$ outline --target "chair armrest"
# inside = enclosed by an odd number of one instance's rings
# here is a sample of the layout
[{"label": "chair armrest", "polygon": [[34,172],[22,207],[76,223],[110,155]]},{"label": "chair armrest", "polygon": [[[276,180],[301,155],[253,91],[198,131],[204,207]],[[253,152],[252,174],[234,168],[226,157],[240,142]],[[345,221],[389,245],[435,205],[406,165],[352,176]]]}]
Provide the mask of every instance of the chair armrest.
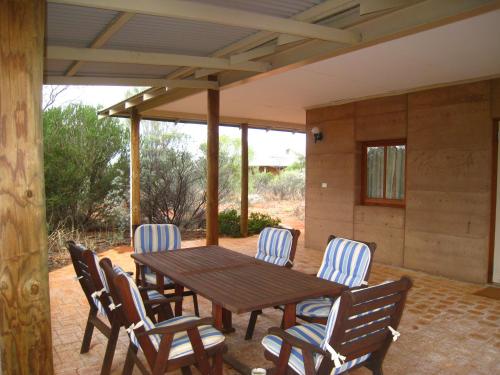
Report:
[{"label": "chair armrest", "polygon": [[277,327],[271,327],[268,331],[269,334],[277,336],[288,343],[294,347],[297,347],[301,349],[306,350],[324,355],[328,355],[328,353],[320,348],[298,338],[288,333],[282,329]]},{"label": "chair armrest", "polygon": [[173,296],[175,297],[171,297],[167,298],[167,297],[160,299],[151,299],[145,300],[143,301],[146,306],[151,305],[161,305],[168,304],[172,302],[178,302],[182,301],[183,298],[180,296]]},{"label": "chair armrest", "polygon": [[138,337],[143,335],[164,334],[173,334],[178,332],[182,332],[204,325],[213,325],[213,318],[204,318],[201,319],[183,323],[169,325],[169,326],[155,328],[148,331],[137,334]]}]

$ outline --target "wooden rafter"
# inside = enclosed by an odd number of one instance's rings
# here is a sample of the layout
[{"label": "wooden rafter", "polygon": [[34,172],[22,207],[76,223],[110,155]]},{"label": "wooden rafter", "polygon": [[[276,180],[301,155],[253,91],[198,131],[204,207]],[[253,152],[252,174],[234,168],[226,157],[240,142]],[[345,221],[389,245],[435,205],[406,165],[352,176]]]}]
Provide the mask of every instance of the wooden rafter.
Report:
[{"label": "wooden rafter", "polygon": [[[111,21],[94,40],[90,45],[89,48],[100,48],[117,32],[136,14],[122,11],[115,19]],[[68,76],[74,76],[84,63],[83,61],[75,61],[67,71],[65,75]]]},{"label": "wooden rafter", "polygon": [[209,89],[218,90],[218,82],[213,82],[201,80],[175,79],[164,79],[142,78],[120,77],[79,76],[78,77],[56,76],[49,76],[51,75],[45,77],[44,82],[45,84],[58,85],[99,85],[122,86],[136,86],[165,87],[169,89],[178,88]]},{"label": "wooden rafter", "polygon": [[128,51],[126,50],[104,49],[82,48],[55,46],[47,46],[47,59],[88,61],[97,62],[118,63],[137,64],[163,66],[187,66],[199,68],[261,72],[267,71],[270,66],[268,63],[250,61],[232,65],[229,59],[186,55],[157,53]]},{"label": "wooden rafter", "polygon": [[141,1],[131,0],[48,0],[51,2],[119,11],[166,17],[170,17],[225,25],[297,35],[304,37],[349,44],[358,43],[361,38],[359,33],[299,21],[252,12],[190,1],[170,0],[145,0]]}]

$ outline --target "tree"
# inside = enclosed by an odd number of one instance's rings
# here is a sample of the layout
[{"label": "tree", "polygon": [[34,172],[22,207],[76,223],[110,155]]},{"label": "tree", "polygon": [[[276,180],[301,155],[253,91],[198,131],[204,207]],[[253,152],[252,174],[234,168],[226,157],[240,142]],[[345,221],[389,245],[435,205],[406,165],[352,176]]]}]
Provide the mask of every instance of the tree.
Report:
[{"label": "tree", "polygon": [[44,137],[45,177],[48,224],[53,228],[62,222],[86,229],[104,224],[113,219],[113,210],[123,202],[128,186],[128,156],[127,152],[128,138],[127,128],[121,125],[119,120],[110,118],[99,120],[97,116],[97,109],[91,106],[77,104],[61,108],[57,107],[46,110],[43,115]]},{"label": "tree", "polygon": [[199,227],[204,219],[206,196],[203,171],[200,167],[202,163],[188,148],[189,137],[166,124],[143,122],[143,131],[141,135],[141,211],[150,223],[172,223],[181,227]]}]

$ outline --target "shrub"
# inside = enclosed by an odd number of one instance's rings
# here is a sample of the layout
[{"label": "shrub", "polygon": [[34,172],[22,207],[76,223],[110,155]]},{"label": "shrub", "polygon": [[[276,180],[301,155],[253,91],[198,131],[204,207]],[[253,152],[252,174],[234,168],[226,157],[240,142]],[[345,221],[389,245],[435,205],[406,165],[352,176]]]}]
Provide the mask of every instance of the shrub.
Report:
[{"label": "shrub", "polygon": [[250,235],[258,234],[266,227],[274,227],[278,226],[282,221],[278,218],[274,218],[267,214],[256,212],[254,212],[249,215],[248,231]]},{"label": "shrub", "polygon": [[276,175],[274,175],[266,172],[256,173],[252,176],[252,180],[253,190],[262,196],[280,199],[280,200],[287,199],[303,199],[305,191],[305,175],[304,170],[291,169],[287,169]]},{"label": "shrub", "polygon": [[240,237],[240,216],[235,209],[227,209],[219,213],[218,219],[219,227],[219,233],[225,235],[233,237]]},{"label": "shrub", "polygon": [[[240,215],[236,209],[228,209],[219,213],[218,221],[219,223],[219,233],[225,235],[233,237],[240,237]],[[252,212],[249,217],[248,228],[249,235],[259,234],[265,227],[277,227],[282,221],[278,218],[274,218],[267,214],[256,212]]]}]

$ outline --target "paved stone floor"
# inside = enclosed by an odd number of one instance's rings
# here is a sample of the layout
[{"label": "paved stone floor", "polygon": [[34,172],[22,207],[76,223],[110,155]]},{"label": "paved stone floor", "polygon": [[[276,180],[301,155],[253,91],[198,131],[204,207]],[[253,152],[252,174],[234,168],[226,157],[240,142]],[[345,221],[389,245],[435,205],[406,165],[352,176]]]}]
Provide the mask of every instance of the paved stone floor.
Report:
[{"label": "paved stone floor", "polygon": [[[404,274],[411,276],[415,285],[410,292],[406,309],[399,330],[402,336],[391,347],[384,364],[385,373],[402,375],[419,374],[500,374],[500,301],[473,295],[482,285],[459,282],[422,273],[375,263],[371,275],[370,284],[397,278]],[[57,374],[98,374],[105,349],[106,340],[99,332],[95,331],[89,354],[79,354],[88,308],[86,301],[78,283],[73,280],[74,271],[70,265],[50,273],[50,288],[55,369]],[[253,341],[245,342],[243,337],[249,315],[233,316],[236,332],[226,337],[230,350],[238,359],[255,367],[269,367],[269,363],[265,360],[260,342],[269,327],[279,325],[281,316],[277,310],[267,309],[259,318]],[[322,259],[322,252],[306,249],[300,240],[294,269],[306,272],[316,272]],[[221,239],[221,245],[248,254],[255,254],[257,237],[243,239]],[[101,253],[128,270],[134,270],[128,247],[120,247]],[[120,374],[128,344],[128,338],[123,330],[120,337],[113,365],[113,374]],[[201,298],[201,316],[209,316],[212,306]],[[202,240],[184,241],[183,247],[204,244]],[[368,374],[366,368],[350,372],[357,375]],[[190,311],[193,305],[189,297],[185,304],[185,310]],[[227,366],[224,374],[235,374]],[[137,368],[134,374],[140,374]]]}]

